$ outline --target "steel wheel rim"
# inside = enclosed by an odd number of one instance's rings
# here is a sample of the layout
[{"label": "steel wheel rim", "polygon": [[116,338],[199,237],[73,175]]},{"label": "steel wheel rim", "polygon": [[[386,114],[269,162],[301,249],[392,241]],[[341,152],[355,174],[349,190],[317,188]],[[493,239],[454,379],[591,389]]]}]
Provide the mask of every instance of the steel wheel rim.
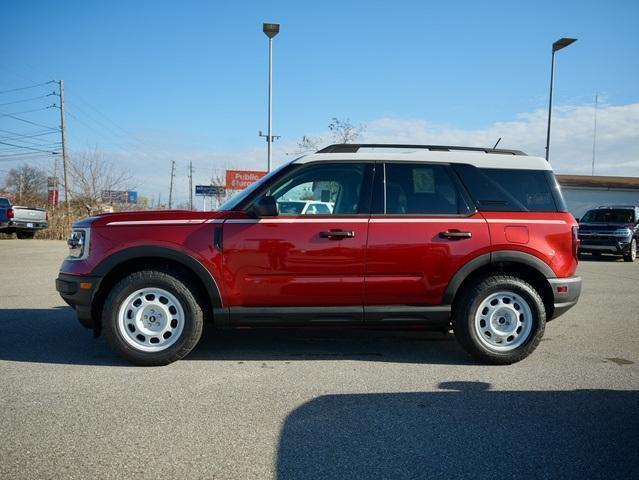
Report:
[{"label": "steel wheel rim", "polygon": [[480,304],[476,312],[474,322],[475,331],[481,343],[488,348],[494,351],[505,352],[514,350],[524,343],[528,338],[532,330],[533,322],[533,314],[530,305],[522,296],[510,291],[499,291],[486,297]]},{"label": "steel wheel rim", "polygon": [[117,322],[118,330],[125,342],[137,350],[147,352],[159,352],[168,348],[178,340],[183,332],[185,319],[184,309],[178,299],[172,293],[160,288],[146,288],[137,290],[128,296],[122,303],[118,311]]}]

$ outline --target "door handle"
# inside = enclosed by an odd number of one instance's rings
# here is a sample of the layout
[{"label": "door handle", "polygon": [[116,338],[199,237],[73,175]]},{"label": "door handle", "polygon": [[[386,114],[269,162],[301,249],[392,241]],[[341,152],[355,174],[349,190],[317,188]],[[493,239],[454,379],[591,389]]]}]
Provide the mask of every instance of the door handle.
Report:
[{"label": "door handle", "polygon": [[472,237],[472,233],[471,232],[455,230],[448,230],[439,233],[439,237],[453,240],[460,239],[470,238]]},{"label": "door handle", "polygon": [[329,231],[321,231],[319,235],[321,238],[336,239],[351,238],[355,237],[355,232],[353,231],[331,230]]}]

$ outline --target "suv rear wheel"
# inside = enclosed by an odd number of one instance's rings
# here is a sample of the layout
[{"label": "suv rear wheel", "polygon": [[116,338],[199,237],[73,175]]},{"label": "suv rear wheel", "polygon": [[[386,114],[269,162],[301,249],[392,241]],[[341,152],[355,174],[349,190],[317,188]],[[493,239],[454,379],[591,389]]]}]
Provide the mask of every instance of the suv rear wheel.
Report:
[{"label": "suv rear wheel", "polygon": [[194,348],[201,336],[203,325],[203,304],[199,296],[187,288],[188,280],[176,273],[159,270],[148,270],[133,273],[116,284],[107,297],[103,312],[103,331],[107,340],[111,347],[131,362],[138,365],[155,366],[164,365],[183,358]]},{"label": "suv rear wheel", "polygon": [[491,364],[511,364],[526,358],[538,345],[544,333],[546,316],[543,302],[539,294],[531,285],[516,277],[500,275],[482,279],[463,293],[455,307],[453,318],[453,328],[460,344],[475,358]]}]

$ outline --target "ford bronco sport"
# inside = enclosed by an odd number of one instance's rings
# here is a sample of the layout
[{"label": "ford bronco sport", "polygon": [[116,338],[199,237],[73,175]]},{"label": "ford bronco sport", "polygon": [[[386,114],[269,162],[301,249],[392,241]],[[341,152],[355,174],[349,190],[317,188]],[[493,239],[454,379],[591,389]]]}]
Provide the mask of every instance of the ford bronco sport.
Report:
[{"label": "ford bronco sport", "polygon": [[[316,153],[290,161],[230,199],[215,212],[165,211],[104,214],[77,221],[69,241],[70,253],[62,265],[56,285],[63,299],[74,307],[82,325],[104,334],[110,346],[135,365],[163,365],[185,357],[197,344],[206,320],[218,328],[247,328],[291,326],[414,327],[453,331],[461,344],[475,359],[492,364],[509,364],[526,358],[541,341],[547,320],[558,317],[578,302],[582,280],[576,275],[578,243],[576,221],[568,211],[548,161],[518,151],[446,146],[346,144],[329,146]],[[289,214],[279,209],[277,204],[297,200],[331,204],[330,214]]]}]

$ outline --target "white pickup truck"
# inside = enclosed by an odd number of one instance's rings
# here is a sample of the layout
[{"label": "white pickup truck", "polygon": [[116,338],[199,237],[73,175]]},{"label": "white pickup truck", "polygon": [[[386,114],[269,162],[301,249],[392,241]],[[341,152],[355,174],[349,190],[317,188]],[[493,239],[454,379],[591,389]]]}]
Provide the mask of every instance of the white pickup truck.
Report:
[{"label": "white pickup truck", "polygon": [[32,208],[20,206],[12,206],[8,198],[0,197],[0,233],[10,234],[15,233],[19,239],[30,239],[34,237],[36,231],[48,227],[48,214],[46,210],[41,208]]}]

